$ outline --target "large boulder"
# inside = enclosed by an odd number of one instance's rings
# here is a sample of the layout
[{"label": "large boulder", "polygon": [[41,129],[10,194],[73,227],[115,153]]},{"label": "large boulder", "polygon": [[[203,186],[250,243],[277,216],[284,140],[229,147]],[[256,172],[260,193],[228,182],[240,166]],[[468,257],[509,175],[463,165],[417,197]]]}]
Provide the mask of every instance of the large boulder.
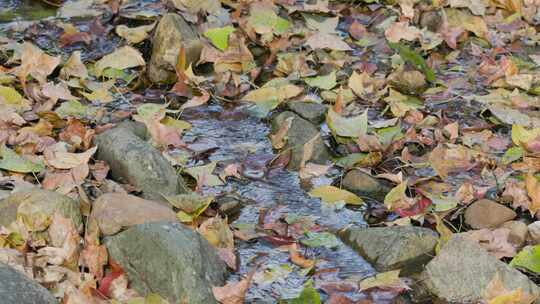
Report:
[{"label": "large boulder", "polygon": [[224,285],[227,273],[225,264],[218,256],[215,249],[198,233],[178,223],[157,222],[137,225],[104,240],[111,258],[121,266],[127,273],[131,286],[142,295],[152,292],[160,295],[168,300],[172,304],[188,303],[195,304],[217,303],[211,291],[211,287]]},{"label": "large boulder", "polygon": [[3,263],[0,263],[0,303],[35,304],[53,304],[58,302],[50,292],[46,289],[20,272]]},{"label": "large boulder", "polygon": [[383,202],[386,195],[391,189],[387,182],[376,178],[365,172],[358,169],[354,169],[346,173],[340,185],[345,189],[358,195],[363,198],[368,198],[379,202]]},{"label": "large boulder", "polygon": [[394,226],[392,227],[356,228],[348,228],[340,232],[340,236],[343,241],[350,246],[375,267],[378,271],[382,272],[399,269],[405,274],[419,273],[423,270],[423,266],[429,261],[434,254],[434,250],[438,240],[438,235],[433,231],[426,228],[410,226]]},{"label": "large boulder", "polygon": [[155,83],[174,83],[176,79],[175,67],[178,59],[181,47],[184,47],[186,58],[186,64],[198,62],[202,48],[202,44],[196,30],[185,21],[179,14],[169,13],[164,15],[157,26],[152,42],[153,44],[151,58],[148,67],[148,75],[151,81]]},{"label": "large boulder", "polygon": [[111,235],[116,233],[123,228],[132,226],[138,224],[161,221],[176,221],[176,214],[172,209],[160,203],[144,199],[131,195],[119,193],[107,193],[99,197],[93,204],[91,218],[95,220],[101,232],[105,235]]},{"label": "large boulder", "polygon": [[141,138],[136,135],[131,127],[133,124],[120,124],[118,127],[110,129],[95,137],[95,142],[98,147],[96,158],[107,162],[110,167],[112,178],[119,182],[130,184],[141,190],[143,198],[164,202],[163,195],[171,195],[187,192],[183,179],[178,175],[172,165],[165,159],[161,153]]},{"label": "large boulder", "polygon": [[82,229],[82,218],[80,210],[80,203],[67,196],[51,191],[42,189],[38,187],[15,192],[6,198],[0,201],[0,226],[7,226],[19,217],[23,220],[32,231],[43,231],[48,227],[52,220],[53,215],[58,212],[63,216],[72,220],[74,224],[78,229]]},{"label": "large boulder", "polygon": [[498,275],[504,286],[508,290],[514,290],[520,287],[523,292],[536,296],[540,295],[540,288],[520,272],[490,254],[477,243],[460,235],[454,235],[441,249],[439,253],[432,261],[427,264],[422,276],[423,283],[429,292],[441,299],[451,303],[478,303],[482,298],[483,293],[490,282]]},{"label": "large boulder", "polygon": [[286,123],[288,119],[291,119],[290,126],[285,136],[287,142],[283,149],[284,150],[291,150],[291,158],[288,164],[288,168],[292,170],[299,170],[303,156],[304,150],[304,145],[309,141],[316,137],[313,143],[313,151],[309,161],[319,164],[324,164],[329,160],[330,156],[326,146],[323,141],[318,128],[308,121],[293,112],[285,111],[273,118],[272,123],[272,133],[274,134],[278,132],[282,126]]}]

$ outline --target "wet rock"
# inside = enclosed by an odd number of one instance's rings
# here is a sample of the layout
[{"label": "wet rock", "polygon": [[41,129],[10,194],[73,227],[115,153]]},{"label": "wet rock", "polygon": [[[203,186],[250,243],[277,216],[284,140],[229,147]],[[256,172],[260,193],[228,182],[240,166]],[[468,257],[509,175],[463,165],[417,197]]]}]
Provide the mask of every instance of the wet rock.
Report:
[{"label": "wet rock", "polygon": [[434,254],[434,249],[438,240],[438,236],[436,232],[426,228],[410,226],[406,227],[396,226],[394,227],[360,228],[349,228],[340,232],[340,236],[343,241],[348,244],[377,269],[378,271],[383,272],[398,269],[402,269],[402,274],[409,274],[423,271],[423,265],[427,263]]},{"label": "wet rock", "polygon": [[162,296],[172,304],[189,303],[196,304],[217,303],[212,294],[211,287],[224,285],[226,274],[226,267],[217,254],[214,248],[201,236],[196,232],[178,223],[157,222],[137,225],[104,240],[112,259],[118,263],[126,271],[131,287],[143,295],[153,292]]},{"label": "wet rock", "polygon": [[319,164],[324,164],[329,160],[330,156],[326,147],[320,135],[319,129],[309,122],[293,112],[285,111],[276,116],[272,121],[272,133],[276,133],[288,118],[292,118],[290,127],[286,134],[287,142],[283,150],[291,149],[291,158],[287,167],[292,170],[299,170],[304,150],[304,145],[315,137],[319,137],[313,142],[313,152],[309,161]]},{"label": "wet rock", "polygon": [[527,237],[528,232],[528,228],[526,224],[520,221],[510,221],[501,225],[501,228],[505,228],[510,229],[509,239],[508,240],[518,248],[524,245]]},{"label": "wet rock", "polygon": [[59,303],[50,292],[46,289],[20,272],[3,263],[0,263],[0,302],[3,303],[32,304],[48,304]]},{"label": "wet rock", "polygon": [[478,303],[482,298],[482,294],[487,286],[497,273],[502,281],[504,286],[508,290],[514,290],[520,287],[523,292],[534,295],[540,295],[540,288],[531,281],[523,274],[490,254],[482,247],[477,243],[459,235],[454,235],[441,249],[438,255],[430,262],[426,266],[424,273],[422,274],[425,286],[432,294],[442,299],[451,303]]},{"label": "wet rock", "polygon": [[511,220],[516,217],[516,213],[511,209],[499,203],[486,199],[481,199],[471,204],[465,211],[465,223],[474,229],[493,228],[497,227],[503,223]]},{"label": "wet rock", "polygon": [[0,201],[0,226],[7,226],[11,223],[16,220],[18,216],[22,218],[24,222],[33,227],[33,231],[41,231],[46,229],[50,223],[55,212],[58,212],[67,218],[71,219],[77,228],[82,229],[82,217],[80,211],[80,205],[78,201],[74,200],[67,196],[51,191],[38,188],[33,188],[16,192],[4,199]]},{"label": "wet rock", "polygon": [[540,221],[536,221],[528,225],[528,234],[529,242],[533,245],[535,245],[540,244]]},{"label": "wet rock", "polygon": [[391,189],[387,182],[376,178],[358,169],[354,169],[346,173],[342,181],[341,186],[347,190],[352,192],[360,196],[360,197],[372,199],[380,202],[384,201],[385,196]]},{"label": "wet rock", "polygon": [[198,61],[202,49],[202,45],[195,29],[184,20],[179,14],[169,13],[164,15],[157,26],[153,39],[152,55],[148,67],[148,75],[151,81],[155,83],[173,83],[176,79],[175,67],[177,62],[180,49],[184,46],[186,58],[186,64],[194,63]]},{"label": "wet rock", "polygon": [[101,196],[95,201],[93,205],[91,218],[96,220],[101,232],[105,235],[111,235],[116,233],[125,227],[129,227],[138,224],[161,221],[176,221],[176,214],[171,208],[157,202],[142,199],[138,197],[131,195],[119,193],[108,193]]},{"label": "wet rock", "polygon": [[113,179],[121,183],[130,184],[141,190],[143,198],[164,202],[163,195],[171,195],[187,192],[183,179],[178,175],[170,163],[153,147],[147,142],[134,134],[128,124],[122,124],[117,127],[106,131],[95,138],[95,142],[98,147],[96,158],[105,161],[109,164]]},{"label": "wet rock", "polygon": [[288,102],[286,104],[289,110],[294,112],[303,118],[309,121],[314,124],[318,124],[322,123],[325,119],[325,115],[327,111],[327,107],[321,104],[312,102]]}]

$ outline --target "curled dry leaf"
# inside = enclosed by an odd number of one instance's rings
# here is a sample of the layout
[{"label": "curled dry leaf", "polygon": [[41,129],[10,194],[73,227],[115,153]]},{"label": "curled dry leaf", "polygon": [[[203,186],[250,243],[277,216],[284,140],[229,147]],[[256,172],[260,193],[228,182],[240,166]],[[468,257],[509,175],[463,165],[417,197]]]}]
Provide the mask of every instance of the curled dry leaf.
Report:
[{"label": "curled dry leaf", "polygon": [[402,39],[408,41],[412,41],[418,39],[421,35],[421,31],[417,28],[413,26],[410,26],[408,21],[403,21],[401,22],[397,22],[393,23],[390,27],[385,30],[385,35],[388,41],[394,43],[398,43]]},{"label": "curled dry leaf", "polygon": [[68,152],[64,149],[57,145],[53,147],[48,147],[44,152],[46,163],[51,166],[58,169],[71,169],[76,167],[82,164],[87,164],[97,149],[97,146],[94,147],[82,153],[72,153]]},{"label": "curled dry leaf", "polygon": [[222,304],[243,304],[246,292],[250,285],[254,274],[255,274],[256,268],[255,270],[250,271],[246,277],[240,281],[235,283],[228,283],[224,286],[220,287],[212,287],[212,291],[215,298]]}]

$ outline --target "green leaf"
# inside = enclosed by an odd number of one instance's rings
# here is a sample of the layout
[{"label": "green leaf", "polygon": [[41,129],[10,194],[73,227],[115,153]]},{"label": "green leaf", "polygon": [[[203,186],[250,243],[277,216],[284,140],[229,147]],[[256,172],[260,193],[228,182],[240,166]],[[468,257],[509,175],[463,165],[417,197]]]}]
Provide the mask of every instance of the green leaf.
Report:
[{"label": "green leaf", "polygon": [[306,235],[307,238],[301,240],[301,243],[309,247],[319,247],[323,246],[329,248],[334,248],[339,246],[339,242],[335,235],[329,232],[307,232]]},{"label": "green leaf", "polygon": [[181,222],[191,222],[202,214],[206,210],[213,200],[215,198],[200,195],[196,193],[191,193],[187,194],[180,194],[172,196],[168,196],[164,195],[162,196],[173,206],[181,210],[177,214],[177,216]]},{"label": "green leaf", "polygon": [[309,192],[309,196],[314,197],[321,198],[322,201],[326,203],[331,203],[344,202],[350,205],[360,205],[364,203],[362,199],[353,193],[346,190],[340,189],[336,187],[328,185],[324,185],[313,189]]},{"label": "green leaf", "polygon": [[297,298],[289,300],[288,302],[292,304],[320,304],[321,302],[320,295],[315,288],[314,288],[310,286],[309,287],[305,287]]},{"label": "green leaf", "polygon": [[29,102],[23,98],[24,97],[20,94],[13,88],[0,85],[0,105],[5,105],[12,108],[18,110],[16,111],[21,111],[30,108]]},{"label": "green leaf", "polygon": [[215,47],[223,51],[227,49],[229,36],[235,30],[233,26],[226,26],[224,27],[218,28],[214,28],[207,30],[204,34],[205,37],[208,38]]},{"label": "green leaf", "polygon": [[365,159],[368,155],[368,153],[352,153],[340,158],[336,160],[336,165],[345,168],[349,168],[353,167],[358,163]]},{"label": "green leaf", "polygon": [[81,104],[79,101],[71,100],[73,101],[67,101],[62,103],[55,111],[61,118],[65,118],[70,116],[75,117],[81,119],[93,117],[97,112],[97,108]]},{"label": "green leaf", "polygon": [[420,70],[425,74],[427,80],[432,83],[436,82],[436,77],[434,72],[427,64],[424,58],[419,54],[407,46],[402,44],[388,42],[388,45],[397,52],[403,60],[410,63]]},{"label": "green leaf", "polygon": [[527,270],[539,274],[540,272],[540,245],[536,245],[534,246],[527,246],[520,251],[512,260],[510,263],[510,266],[526,269]]},{"label": "green leaf", "polygon": [[504,165],[507,165],[515,161],[520,159],[524,154],[524,150],[520,147],[513,147],[508,149],[502,157],[500,162]]},{"label": "green leaf", "polygon": [[221,185],[224,183],[216,176],[212,174],[215,168],[217,163],[215,161],[206,165],[193,167],[185,169],[184,172],[190,175],[198,181],[203,181],[205,186],[206,185],[210,187]]},{"label": "green leaf", "polygon": [[393,210],[393,205],[400,202],[401,201],[406,197],[407,184],[407,180],[406,180],[401,183],[390,190],[386,195],[384,200],[384,204],[389,210]]},{"label": "green leaf", "polygon": [[335,112],[331,107],[327,114],[326,120],[329,127],[336,135],[344,137],[357,137],[363,135],[367,133],[368,123],[367,111],[360,115],[353,117],[344,117]]},{"label": "green leaf", "polygon": [[0,146],[0,155],[2,158],[0,161],[0,169],[21,173],[37,173],[45,169],[45,165],[42,163],[35,163],[30,160],[23,157],[19,155],[15,152],[5,146]]},{"label": "green leaf", "polygon": [[334,71],[327,75],[319,76],[304,78],[304,80],[309,86],[314,87],[321,88],[319,89],[329,90],[333,88],[337,85],[336,76],[336,72]]}]

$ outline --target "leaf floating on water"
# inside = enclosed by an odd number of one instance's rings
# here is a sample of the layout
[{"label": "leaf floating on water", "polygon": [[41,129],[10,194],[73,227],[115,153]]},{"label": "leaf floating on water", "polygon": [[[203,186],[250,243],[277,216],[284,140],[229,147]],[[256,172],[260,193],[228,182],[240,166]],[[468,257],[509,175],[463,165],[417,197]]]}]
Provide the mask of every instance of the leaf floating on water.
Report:
[{"label": "leaf floating on water", "polygon": [[304,245],[310,247],[320,247],[333,248],[338,247],[340,243],[335,235],[329,232],[306,232],[306,238],[302,239],[301,242]]},{"label": "leaf floating on water", "polygon": [[312,189],[308,194],[313,197],[321,198],[322,202],[331,203],[343,202],[350,205],[361,205],[365,202],[361,198],[354,194],[346,190],[335,187],[333,186],[325,185]]}]

